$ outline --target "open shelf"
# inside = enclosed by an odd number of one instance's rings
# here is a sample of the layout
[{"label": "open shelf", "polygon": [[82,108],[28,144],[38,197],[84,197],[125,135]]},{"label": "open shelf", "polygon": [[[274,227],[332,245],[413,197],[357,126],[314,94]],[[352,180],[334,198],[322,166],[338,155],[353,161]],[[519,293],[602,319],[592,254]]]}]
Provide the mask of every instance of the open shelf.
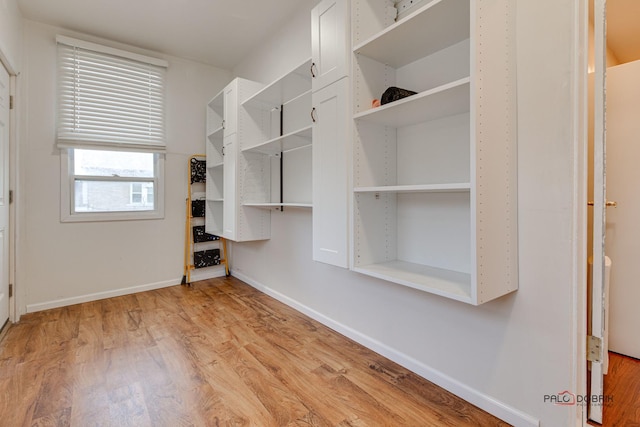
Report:
[{"label": "open shelf", "polygon": [[217,168],[222,167],[224,166],[224,162],[220,162],[216,163],[208,165],[206,166],[210,169],[214,169]]},{"label": "open shelf", "polygon": [[308,91],[310,86],[311,78],[310,70],[311,62],[310,58],[296,68],[262,89],[242,103],[243,107],[252,106],[263,108],[268,107],[278,107]]},{"label": "open shelf", "polygon": [[397,68],[429,55],[470,37],[470,5],[468,0],[434,0],[408,16],[388,27],[354,47],[353,51],[391,66]]},{"label": "open shelf", "polygon": [[400,284],[424,291],[461,301],[467,302],[471,302],[471,279],[470,274],[396,260],[387,262],[366,265],[353,268],[357,272],[371,276]]},{"label": "open shelf", "polygon": [[221,124],[220,126],[207,134],[207,137],[211,140],[218,139],[222,139],[224,127]]},{"label": "open shelf", "polygon": [[261,208],[269,209],[274,208],[284,207],[299,208],[312,208],[312,203],[244,203],[243,206]]},{"label": "open shelf", "polygon": [[243,149],[242,152],[251,152],[272,155],[311,145],[312,129],[311,125],[264,142],[255,146]]},{"label": "open shelf", "polygon": [[366,187],[358,187],[354,188],[354,192],[359,193],[371,193],[369,192],[380,193],[384,192],[393,193],[432,192],[470,192],[470,183],[452,183],[450,184],[433,184],[411,185],[380,186]]},{"label": "open shelf", "polygon": [[354,115],[355,120],[368,121],[387,126],[398,127],[407,126],[463,113],[470,111],[470,79],[467,77],[412,96],[407,97],[397,101],[386,104],[380,107],[370,109]]}]

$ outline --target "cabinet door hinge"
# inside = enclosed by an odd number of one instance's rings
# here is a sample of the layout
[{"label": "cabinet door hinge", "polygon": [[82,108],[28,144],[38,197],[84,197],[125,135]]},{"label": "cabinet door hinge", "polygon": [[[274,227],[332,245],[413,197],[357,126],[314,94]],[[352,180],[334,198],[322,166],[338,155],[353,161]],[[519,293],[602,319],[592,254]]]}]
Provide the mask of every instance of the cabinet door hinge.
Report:
[{"label": "cabinet door hinge", "polygon": [[13,194],[13,190],[9,190],[9,204],[12,204],[13,203],[13,199],[14,195]]},{"label": "cabinet door hinge", "polygon": [[592,362],[599,363],[602,361],[602,339],[594,336],[588,335],[587,338],[587,360]]},{"label": "cabinet door hinge", "polygon": [[13,284],[9,284],[9,298],[13,297]]},{"label": "cabinet door hinge", "polygon": [[9,108],[10,110],[14,108],[14,96],[12,95],[10,95],[9,100]]}]

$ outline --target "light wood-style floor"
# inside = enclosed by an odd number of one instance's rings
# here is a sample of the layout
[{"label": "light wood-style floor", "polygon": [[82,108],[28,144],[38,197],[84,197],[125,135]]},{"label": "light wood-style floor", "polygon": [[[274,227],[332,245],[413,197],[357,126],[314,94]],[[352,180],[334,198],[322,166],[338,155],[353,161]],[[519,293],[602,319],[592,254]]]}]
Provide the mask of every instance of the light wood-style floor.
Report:
[{"label": "light wood-style floor", "polygon": [[640,360],[631,358],[617,353],[609,352],[609,370],[608,374],[604,376],[604,388],[603,392],[604,396],[610,396],[612,400],[603,406],[603,426],[620,427],[640,427]]},{"label": "light wood-style floor", "polygon": [[222,278],[195,283],[191,288],[179,286],[25,315],[18,324],[10,326],[0,346],[0,425],[5,426],[290,426],[498,426],[506,424],[414,374],[233,278]]}]

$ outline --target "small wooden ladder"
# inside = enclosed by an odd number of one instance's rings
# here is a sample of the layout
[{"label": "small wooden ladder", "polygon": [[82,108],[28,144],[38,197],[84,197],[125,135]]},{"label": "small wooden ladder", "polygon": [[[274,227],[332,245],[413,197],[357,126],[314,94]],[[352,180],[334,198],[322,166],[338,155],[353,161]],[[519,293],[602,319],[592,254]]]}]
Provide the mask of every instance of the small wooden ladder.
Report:
[{"label": "small wooden ladder", "polygon": [[[188,168],[189,172],[188,183],[188,193],[186,201],[185,245],[184,250],[184,269],[181,284],[189,286],[191,282],[191,271],[196,269],[212,267],[220,265],[224,265],[226,277],[230,274],[228,261],[226,240],[222,237],[206,233],[204,223],[206,206],[205,194],[206,174],[206,156],[202,154],[196,154],[189,158]],[[210,248],[210,242],[219,242],[219,247],[215,249]],[[195,193],[202,195],[194,199],[194,187],[202,187]],[[207,245],[208,249],[197,250],[200,245]]]}]

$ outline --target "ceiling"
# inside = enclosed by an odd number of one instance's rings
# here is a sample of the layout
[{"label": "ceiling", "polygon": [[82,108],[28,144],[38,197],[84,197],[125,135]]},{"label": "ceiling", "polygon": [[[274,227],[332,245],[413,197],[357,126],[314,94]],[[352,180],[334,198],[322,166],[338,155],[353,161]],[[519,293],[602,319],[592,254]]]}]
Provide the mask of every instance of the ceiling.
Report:
[{"label": "ceiling", "polygon": [[[81,0],[17,0],[25,18],[166,54],[186,58],[229,70],[233,68],[298,11],[316,0]],[[640,0],[607,0],[608,46],[620,63],[624,63],[640,59]]]},{"label": "ceiling", "polygon": [[225,69],[231,70],[300,9],[318,0],[96,0],[17,0],[24,18],[146,49],[193,60]]},{"label": "ceiling", "polygon": [[640,0],[607,0],[607,43],[609,48],[620,63],[625,63],[640,59]]}]

